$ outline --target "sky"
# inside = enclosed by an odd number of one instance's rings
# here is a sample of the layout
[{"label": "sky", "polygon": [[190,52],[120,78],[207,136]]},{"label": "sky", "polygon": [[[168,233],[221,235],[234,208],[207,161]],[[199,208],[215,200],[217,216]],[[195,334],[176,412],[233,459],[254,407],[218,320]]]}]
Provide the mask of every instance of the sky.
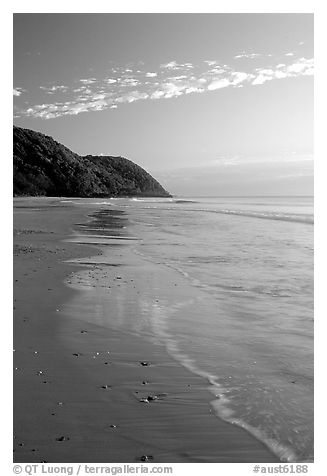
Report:
[{"label": "sky", "polygon": [[79,154],[124,156],[145,168],[171,193],[182,196],[257,195],[313,195],[313,15],[308,13],[228,14],[128,14],[109,13],[97,14],[18,14],[14,15],[13,62],[13,76],[14,124],[47,134]]}]

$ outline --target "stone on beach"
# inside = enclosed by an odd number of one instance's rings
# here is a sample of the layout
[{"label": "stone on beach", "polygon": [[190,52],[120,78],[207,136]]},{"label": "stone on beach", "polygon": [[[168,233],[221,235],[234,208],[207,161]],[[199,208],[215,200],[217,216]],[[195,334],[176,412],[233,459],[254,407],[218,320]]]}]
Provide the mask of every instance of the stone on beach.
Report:
[{"label": "stone on beach", "polygon": [[153,456],[151,455],[142,455],[140,459],[141,461],[146,462],[150,460],[153,460]]}]

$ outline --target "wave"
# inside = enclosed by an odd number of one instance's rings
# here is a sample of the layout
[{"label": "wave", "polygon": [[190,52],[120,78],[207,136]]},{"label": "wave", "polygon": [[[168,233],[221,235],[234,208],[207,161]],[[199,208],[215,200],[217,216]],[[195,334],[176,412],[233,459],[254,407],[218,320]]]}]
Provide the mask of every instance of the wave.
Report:
[{"label": "wave", "polygon": [[201,369],[197,365],[194,360],[185,354],[179,351],[177,343],[170,337],[166,338],[166,346],[168,353],[184,367],[193,373],[203,378],[209,382],[208,390],[216,397],[210,403],[218,417],[231,424],[241,427],[260,441],[276,455],[283,462],[297,462],[299,459],[295,452],[289,447],[280,443],[275,439],[270,437],[261,429],[254,427],[246,422],[242,419],[236,417],[234,412],[230,406],[231,402],[226,396],[226,390],[219,382],[219,377]]},{"label": "wave", "polygon": [[134,197],[129,200],[133,202],[153,203],[174,203],[179,204],[196,203],[200,203],[200,202],[193,200],[184,199],[166,198],[138,198]]},{"label": "wave", "polygon": [[256,428],[246,422],[242,419],[235,416],[235,412],[231,407],[231,400],[226,396],[227,390],[220,382],[219,376],[213,374],[199,367],[195,360],[181,350],[176,339],[168,332],[165,324],[166,320],[164,314],[168,312],[171,314],[183,307],[192,305],[195,299],[183,301],[167,310],[158,305],[154,305],[152,325],[154,332],[160,340],[164,343],[168,353],[185,368],[194,374],[199,376],[204,379],[209,383],[208,391],[216,397],[210,403],[218,417],[227,422],[240,427],[244,429],[258,440],[262,442],[283,462],[292,462],[299,461],[296,453],[289,447],[268,436],[262,429]]},{"label": "wave", "polygon": [[196,201],[190,200],[181,199],[177,199],[173,201],[175,202],[173,203],[178,203],[176,204],[182,203],[180,204],[187,203],[201,203]]},{"label": "wave", "polygon": [[244,210],[232,210],[228,209],[216,210],[202,209],[198,211],[221,214],[230,215],[254,218],[272,220],[276,220],[290,222],[294,222],[306,224],[314,224],[314,217],[310,214],[295,214],[275,212],[260,212]]},{"label": "wave", "polygon": [[[286,213],[278,211],[255,211],[251,210],[208,208],[188,208],[190,207],[184,208],[179,207],[178,209],[187,212],[191,212],[212,213],[245,217],[290,222],[306,224],[314,224],[314,216],[309,213]],[[162,205],[168,204],[168,203],[180,205],[195,204],[202,202],[198,202],[189,200],[180,200],[168,199],[154,200],[133,198],[129,201],[136,201],[145,203],[144,209],[172,210],[176,210],[175,206],[163,207]],[[130,205],[121,204],[122,207],[129,207]]]},{"label": "wave", "polygon": [[[234,210],[225,209],[221,210],[216,210],[213,212],[223,214],[244,216],[249,217],[265,219],[286,221],[302,223],[313,224],[314,222],[314,217],[310,214],[294,214],[275,212],[258,212],[252,211]],[[209,209],[205,211],[210,211]]]},{"label": "wave", "polygon": [[200,212],[213,213],[246,217],[262,219],[275,220],[308,224],[314,224],[314,219],[313,215],[309,214],[302,214],[274,212],[266,211],[266,212],[246,210],[220,209],[215,209],[199,208],[195,209],[185,209],[185,211]]},{"label": "wave", "polygon": [[216,399],[210,402],[218,417],[227,422],[240,427],[244,429],[258,440],[264,443],[275,455],[279,457],[282,462],[297,462],[299,459],[295,452],[290,448],[280,443],[276,440],[268,436],[262,429],[256,428],[239,418],[235,418],[232,411],[226,411],[226,404],[228,400],[224,398],[224,395],[216,395],[216,389],[217,385],[212,378],[208,378],[211,385],[208,390],[215,394]]},{"label": "wave", "polygon": [[155,203],[165,203],[174,202],[173,198],[160,197],[156,198],[155,197],[141,198],[133,197],[128,200],[134,202]]},{"label": "wave", "polygon": [[[78,205],[106,205],[113,206],[113,204],[108,201],[94,202],[90,201],[88,202],[83,198],[75,198],[72,200],[60,200],[60,203],[72,203]],[[76,200],[81,200],[78,202],[76,202]],[[114,199],[109,199],[112,200]],[[85,201],[82,201],[83,200]]]}]

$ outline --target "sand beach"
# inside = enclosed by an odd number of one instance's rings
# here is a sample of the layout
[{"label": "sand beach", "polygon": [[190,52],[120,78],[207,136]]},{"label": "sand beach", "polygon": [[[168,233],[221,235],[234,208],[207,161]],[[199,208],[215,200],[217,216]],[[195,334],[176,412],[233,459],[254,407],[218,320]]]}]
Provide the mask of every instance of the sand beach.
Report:
[{"label": "sand beach", "polygon": [[[119,227],[111,246],[95,244],[86,230],[84,239],[80,238],[82,228],[92,223],[90,216],[98,207],[83,209],[66,200],[48,198],[20,198],[14,200],[14,462],[190,462],[278,462],[278,458],[259,441],[242,428],[223,421],[216,416],[210,404],[212,397],[206,380],[191,372],[170,356],[162,342],[151,339],[145,320],[137,333],[131,324],[135,320],[142,323],[142,295],[150,289],[153,296],[153,310],[163,297],[174,305],[177,296],[192,296],[192,289],[179,277],[131,252],[130,247],[119,244]],[[102,256],[112,257],[104,263]],[[114,216],[111,229],[115,228]]]}]

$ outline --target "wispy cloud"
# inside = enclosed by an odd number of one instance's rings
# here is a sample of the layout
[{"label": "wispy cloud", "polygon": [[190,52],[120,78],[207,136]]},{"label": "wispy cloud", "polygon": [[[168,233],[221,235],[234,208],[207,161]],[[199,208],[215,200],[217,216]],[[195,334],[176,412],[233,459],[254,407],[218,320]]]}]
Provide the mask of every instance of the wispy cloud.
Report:
[{"label": "wispy cloud", "polygon": [[244,53],[246,52],[239,54],[234,56],[234,59],[242,59],[240,58],[252,59],[263,56],[262,54],[258,53]]},{"label": "wispy cloud", "polygon": [[285,154],[281,154],[276,156],[243,156],[239,155],[229,156],[218,156],[210,162],[205,165],[208,167],[214,167],[212,168],[221,167],[230,167],[244,165],[257,165],[265,163],[269,163],[275,165],[278,163],[286,164],[287,163],[300,163],[311,167],[313,163],[313,156],[309,154],[304,154],[289,153]]},{"label": "wispy cloud", "polygon": [[205,60],[204,63],[205,63],[209,66],[213,66],[218,64],[219,63],[215,60]]},{"label": "wispy cloud", "polygon": [[162,65],[161,63],[160,68],[164,69],[173,70],[185,70],[191,69],[194,67],[192,63],[177,63],[175,60]]},{"label": "wispy cloud", "polygon": [[[313,59],[301,57],[296,58],[287,53],[273,60],[267,54],[265,61],[267,67],[253,67],[258,63],[253,58],[259,56],[262,65],[261,53],[243,53],[236,56],[252,60],[247,62],[247,68],[233,67],[212,59],[204,61],[200,64],[180,63],[174,60],[160,65],[157,71],[150,70],[146,71],[144,63],[137,63],[136,65],[114,66],[101,78],[94,77],[78,79],[71,85],[54,84],[38,86],[44,93],[52,96],[54,100],[50,103],[33,104],[26,109],[16,108],[16,117],[30,117],[46,119],[51,119],[67,115],[76,115],[83,112],[100,111],[108,109],[116,109],[122,105],[144,100],[172,99],[184,95],[210,93],[228,88],[259,86],[269,81],[313,75]],[[19,96],[24,92],[24,88],[14,88],[14,95]]]},{"label": "wispy cloud", "polygon": [[97,81],[96,78],[88,78],[86,79],[80,79],[79,81],[83,83],[84,84],[92,84],[96,82]]},{"label": "wispy cloud", "polygon": [[280,64],[274,69],[269,69],[261,68],[255,70],[255,76],[252,82],[252,85],[260,85],[268,81],[275,79],[281,79],[300,76],[309,76],[313,75],[314,71],[313,59],[300,58],[300,59],[290,65]]},{"label": "wispy cloud", "polygon": [[219,78],[214,80],[208,85],[207,89],[210,91],[227,87],[231,85],[231,83],[229,79],[227,78]]},{"label": "wispy cloud", "polygon": [[69,90],[70,89],[66,86],[62,85],[54,85],[50,87],[44,86],[40,86],[40,89],[44,91],[48,94],[53,94],[58,91],[65,92]]},{"label": "wispy cloud", "polygon": [[26,92],[26,90],[22,88],[18,87],[17,87],[13,89],[13,95],[17,97],[20,96],[22,96],[20,95],[24,92]]}]

